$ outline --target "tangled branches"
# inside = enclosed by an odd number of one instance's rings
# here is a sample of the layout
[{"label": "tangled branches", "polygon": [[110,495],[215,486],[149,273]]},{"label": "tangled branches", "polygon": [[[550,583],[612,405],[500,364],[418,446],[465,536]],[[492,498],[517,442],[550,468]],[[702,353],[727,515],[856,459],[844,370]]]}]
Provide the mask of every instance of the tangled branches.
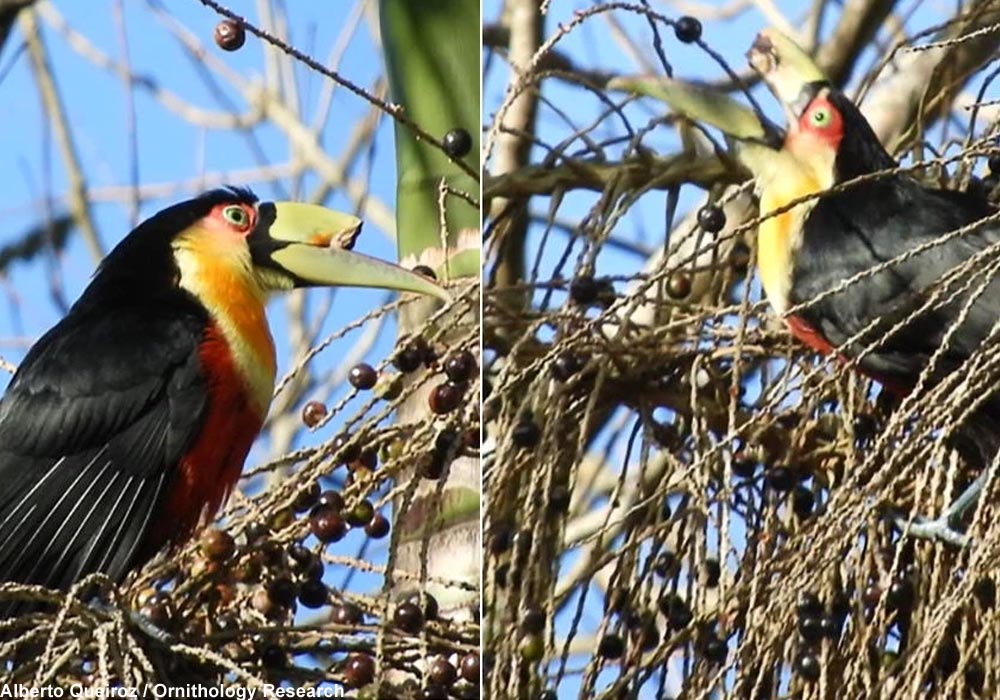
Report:
[{"label": "tangled branches", "polygon": [[[436,313],[376,369],[377,383],[355,390],[331,407],[306,403],[302,419],[316,431],[336,419],[338,434],[247,471],[218,526],[181,550],[162,554],[120,588],[91,576],[66,595],[10,584],[0,586],[0,599],[48,604],[0,623],[0,657],[6,679],[23,684],[136,688],[158,683],[175,686],[228,684],[256,688],[288,682],[297,687],[362,687],[373,697],[415,697],[424,678],[462,693],[478,693],[478,587],[465,569],[452,566],[453,577],[429,576],[427,549],[449,528],[427,526],[430,522],[478,520],[478,503],[447,477],[478,454],[478,325],[469,321],[479,304],[477,283],[455,288],[457,301]],[[407,422],[392,419],[407,402],[427,401],[434,388],[452,382],[456,400]],[[317,353],[350,330],[397,310],[395,303],[378,309],[318,344]],[[278,396],[314,356],[308,355],[278,388]],[[420,567],[399,557],[407,547],[417,547]],[[401,356],[416,344],[422,349],[414,365]]]},{"label": "tangled branches", "polygon": [[[648,107],[593,83],[608,67],[576,66],[570,58],[574,34],[606,12],[617,40],[634,54],[659,56],[661,72],[683,67],[665,40],[674,23],[642,6],[592,6],[535,43],[533,53],[515,55],[516,36],[509,39],[511,74],[490,131],[497,151],[484,187],[494,200],[487,232],[488,261],[484,340],[491,389],[483,411],[491,438],[485,455],[487,480],[484,647],[491,656],[490,697],[911,698],[989,696],[998,683],[992,663],[997,654],[995,479],[968,526],[976,546],[962,550],[905,537],[890,516],[937,515],[979,472],[948,441],[976,404],[1000,385],[995,334],[958,370],[899,401],[845,363],[818,356],[794,341],[763,301],[756,274],[753,232],[761,220],[738,168],[720,146],[684,129],[679,140]],[[995,114],[957,136],[936,128],[927,112],[916,128],[877,126],[918,177],[952,189],[984,186],[970,175],[978,157],[991,153]],[[998,269],[992,249],[956,268],[928,294],[928,306],[955,303],[994,279]],[[987,2],[933,29],[949,48],[996,20]],[[880,112],[879,75],[891,59],[877,59],[862,84],[872,86],[870,111]],[[952,56],[898,67],[894,80],[934,71]],[[504,152],[518,138],[534,140],[542,162]],[[665,221],[669,238],[661,250],[648,244],[645,232]],[[533,100],[538,119],[516,122],[527,113],[524,99]],[[635,176],[637,162],[655,163],[644,178]],[[858,17],[845,11],[840,26],[856,26]],[[873,3],[854,3],[851,12],[870,12]],[[930,247],[965,232],[952,230]],[[842,67],[858,58],[838,53]],[[891,52],[907,53],[910,38]],[[559,109],[573,99],[573,114]]]}]

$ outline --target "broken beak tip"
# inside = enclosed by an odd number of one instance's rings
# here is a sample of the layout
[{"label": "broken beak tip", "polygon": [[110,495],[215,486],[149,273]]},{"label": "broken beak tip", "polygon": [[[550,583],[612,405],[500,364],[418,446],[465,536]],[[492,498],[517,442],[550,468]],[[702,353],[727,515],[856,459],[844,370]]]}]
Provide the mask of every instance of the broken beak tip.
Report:
[{"label": "broken beak tip", "polygon": [[746,55],[749,63],[758,73],[763,74],[769,73],[777,67],[778,59],[774,45],[769,38],[760,33],[754,43],[748,51]]},{"label": "broken beak tip", "polygon": [[759,52],[766,53],[771,51],[774,45],[766,30],[757,34],[751,48],[748,53]]}]

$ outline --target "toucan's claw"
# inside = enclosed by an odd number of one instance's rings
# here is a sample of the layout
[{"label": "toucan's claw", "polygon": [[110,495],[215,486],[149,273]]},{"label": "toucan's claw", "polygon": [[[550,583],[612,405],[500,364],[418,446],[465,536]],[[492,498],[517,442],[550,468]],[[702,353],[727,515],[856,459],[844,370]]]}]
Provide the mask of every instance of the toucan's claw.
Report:
[{"label": "toucan's claw", "polygon": [[961,548],[968,546],[971,539],[965,534],[958,531],[952,527],[951,520],[946,514],[936,519],[929,521],[923,520],[916,522],[909,522],[908,518],[897,516],[894,520],[894,524],[907,536],[917,538],[943,542]]},{"label": "toucan's claw", "polygon": [[948,508],[941,516],[933,520],[918,519],[914,522],[908,522],[907,518],[897,517],[894,521],[897,527],[905,533],[914,537],[942,541],[960,547],[966,547],[971,541],[967,535],[956,530],[955,526],[970,508],[975,505],[981,493],[987,478],[987,472],[983,472]]},{"label": "toucan's claw", "polygon": [[156,625],[147,617],[138,611],[133,610],[129,612],[129,617],[134,626],[154,641],[166,646],[171,646],[177,642],[177,638]]},{"label": "toucan's claw", "polygon": [[[178,640],[175,636],[159,627],[146,616],[136,610],[129,610],[126,615],[133,626],[152,640],[166,646],[174,645]],[[119,608],[113,604],[99,599],[93,599],[88,604],[91,608],[103,615],[114,616],[120,612]]]}]

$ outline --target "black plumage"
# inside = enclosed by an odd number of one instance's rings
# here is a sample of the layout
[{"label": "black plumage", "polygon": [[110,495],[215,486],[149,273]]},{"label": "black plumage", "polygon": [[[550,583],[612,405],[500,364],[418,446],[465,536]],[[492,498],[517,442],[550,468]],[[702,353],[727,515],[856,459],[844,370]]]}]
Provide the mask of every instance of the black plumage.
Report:
[{"label": "black plumage", "polygon": [[100,572],[119,580],[141,558],[152,554],[143,542],[153,524],[151,517],[168,494],[180,459],[199,433],[206,413],[207,391],[197,348],[210,321],[204,306],[177,285],[179,275],[169,248],[175,235],[208,213],[217,203],[253,197],[247,193],[221,190],[166,209],[142,224],[111,252],[71,311],[30,349],[0,403],[0,580],[64,588],[88,573]]},{"label": "black plumage", "polygon": [[[910,390],[929,365],[929,387],[963,367],[972,355],[991,341],[1000,312],[1000,227],[994,207],[981,195],[926,186],[907,173],[897,172],[821,195],[803,223],[801,245],[794,256],[790,302],[805,305],[795,313],[848,357],[860,357],[859,367],[897,391]],[[841,94],[830,89],[827,97],[844,119],[844,136],[837,149],[835,183],[897,167],[856,107]],[[995,426],[1000,416],[1000,400],[986,395],[979,410],[966,421],[965,436],[975,443],[980,463],[988,461],[1000,445]],[[845,280],[856,277],[856,281],[844,286]]]}]

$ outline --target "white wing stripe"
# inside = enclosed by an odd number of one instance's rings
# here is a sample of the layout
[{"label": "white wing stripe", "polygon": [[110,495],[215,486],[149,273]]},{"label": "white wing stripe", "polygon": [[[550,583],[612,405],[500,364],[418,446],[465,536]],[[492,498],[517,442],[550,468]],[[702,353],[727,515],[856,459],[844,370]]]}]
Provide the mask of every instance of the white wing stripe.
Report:
[{"label": "white wing stripe", "polygon": [[[100,529],[92,539],[89,547],[78,563],[73,579],[78,578],[81,571],[86,569],[86,565],[90,560],[95,548],[101,540],[107,527],[111,523],[113,515],[117,510],[123,498],[128,491],[135,477],[133,475],[129,477],[111,508]],[[113,540],[109,544],[109,548],[113,547],[122,528],[126,522],[144,485],[140,484],[133,494],[132,500],[127,511],[120,520],[118,529]]]},{"label": "white wing stripe", "polygon": [[[39,523],[31,537],[24,545],[20,554],[11,565],[11,568],[15,568],[29,551],[31,546],[39,536],[49,521],[51,520],[67,497],[73,492],[77,484],[91,469],[97,462],[97,460],[107,451],[107,446],[104,446],[85,467],[79,473],[55,504],[51,507],[43,520]],[[110,465],[110,461],[105,463],[104,472]],[[21,524],[23,525],[25,519],[21,519]],[[20,529],[20,525],[14,529]]]}]

